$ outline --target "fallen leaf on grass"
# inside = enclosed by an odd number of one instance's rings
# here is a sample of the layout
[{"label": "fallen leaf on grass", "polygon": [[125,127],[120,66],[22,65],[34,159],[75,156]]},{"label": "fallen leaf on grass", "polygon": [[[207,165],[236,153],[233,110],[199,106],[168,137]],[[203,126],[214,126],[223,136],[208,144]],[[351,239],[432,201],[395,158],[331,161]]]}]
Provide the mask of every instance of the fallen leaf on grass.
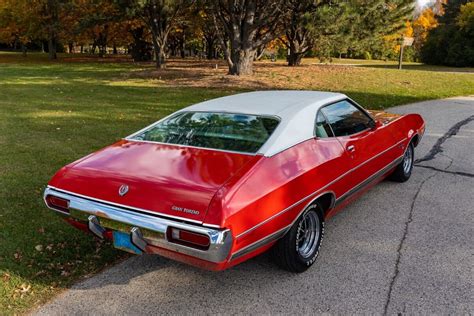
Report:
[{"label": "fallen leaf on grass", "polygon": [[2,277],[3,281],[5,282],[9,281],[9,280],[11,277],[11,275],[5,272]]},{"label": "fallen leaf on grass", "polygon": [[43,249],[43,245],[39,244],[40,245],[36,245],[35,248],[37,251],[41,252]]},{"label": "fallen leaf on grass", "polygon": [[31,287],[32,286],[28,284],[28,285],[24,283],[24,284],[21,285],[20,290],[21,293],[25,293],[29,291],[30,291]]},{"label": "fallen leaf on grass", "polygon": [[[23,298],[31,289],[31,285],[24,283],[19,287],[20,288],[15,289],[12,297],[14,298],[12,299]],[[32,294],[32,291],[31,292]]]}]

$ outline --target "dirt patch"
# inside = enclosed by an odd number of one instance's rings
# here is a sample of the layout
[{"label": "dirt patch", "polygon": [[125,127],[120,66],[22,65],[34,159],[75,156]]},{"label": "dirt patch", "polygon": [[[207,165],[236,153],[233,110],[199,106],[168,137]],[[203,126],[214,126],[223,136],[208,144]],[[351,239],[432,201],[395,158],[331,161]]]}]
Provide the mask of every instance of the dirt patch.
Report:
[{"label": "dirt patch", "polygon": [[266,61],[254,63],[254,76],[233,76],[227,75],[228,69],[226,63],[222,61],[193,60],[187,59],[183,60],[173,59],[168,61],[166,69],[158,69],[154,68],[150,65],[143,65],[144,69],[137,71],[130,72],[124,75],[126,79],[147,79],[158,80],[164,84],[170,86],[181,86],[212,88],[221,88],[266,89],[307,89],[316,88],[322,84],[324,78],[344,72],[346,74],[362,70],[351,66],[332,65],[320,64],[307,64],[297,67],[287,67],[284,62],[272,62]]}]

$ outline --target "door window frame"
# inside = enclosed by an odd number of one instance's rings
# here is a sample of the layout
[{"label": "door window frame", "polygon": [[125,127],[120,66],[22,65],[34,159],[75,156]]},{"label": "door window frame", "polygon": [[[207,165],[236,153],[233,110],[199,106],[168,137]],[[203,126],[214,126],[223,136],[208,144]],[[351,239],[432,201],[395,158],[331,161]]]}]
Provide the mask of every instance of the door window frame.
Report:
[{"label": "door window frame", "polygon": [[[325,114],[321,111],[318,111],[320,110],[319,108],[317,112],[316,114],[313,133],[315,138],[320,139],[336,138],[334,131]],[[320,113],[324,119],[324,120],[329,127],[331,131],[331,136],[325,137],[321,137],[317,136],[317,127],[318,117]]]},{"label": "door window frame", "polygon": [[[346,101],[355,107],[368,117],[372,123],[374,127],[376,122],[375,120],[370,114],[370,113],[361,106],[358,103],[347,97],[346,98],[333,102],[324,105],[319,108],[316,114],[314,124],[314,131],[313,133],[315,138],[318,139],[338,138],[341,137],[352,137],[361,133],[367,132],[367,131],[372,129],[371,125],[367,128],[363,130],[353,134],[340,136],[336,136],[330,122],[329,121],[327,117],[321,110],[326,107],[329,106],[345,101]],[[324,117],[325,118],[327,123],[330,127],[333,134],[333,136],[322,138],[317,136],[316,133],[316,128],[317,118],[320,112]]]}]

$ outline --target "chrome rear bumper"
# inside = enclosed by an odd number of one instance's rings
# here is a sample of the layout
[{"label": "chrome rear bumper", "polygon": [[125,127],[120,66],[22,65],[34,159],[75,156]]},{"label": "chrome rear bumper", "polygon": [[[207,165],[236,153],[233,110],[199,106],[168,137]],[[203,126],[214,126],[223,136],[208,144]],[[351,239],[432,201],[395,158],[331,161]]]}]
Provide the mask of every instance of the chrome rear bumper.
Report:
[{"label": "chrome rear bumper", "polygon": [[[48,186],[44,193],[44,198],[50,195],[69,200],[69,213],[51,207],[45,202],[49,208],[65,216],[73,218],[84,222],[95,228],[93,231],[96,235],[101,232],[101,228],[105,228],[132,234],[136,239],[138,235],[148,245],[155,246],[211,262],[216,263],[225,261],[229,256],[232,245],[233,238],[229,229],[222,230],[195,225],[150,215],[96,201],[82,197]],[[210,242],[209,249],[203,250],[197,249],[168,241],[167,236],[168,227],[172,227],[189,231],[209,236]]]}]

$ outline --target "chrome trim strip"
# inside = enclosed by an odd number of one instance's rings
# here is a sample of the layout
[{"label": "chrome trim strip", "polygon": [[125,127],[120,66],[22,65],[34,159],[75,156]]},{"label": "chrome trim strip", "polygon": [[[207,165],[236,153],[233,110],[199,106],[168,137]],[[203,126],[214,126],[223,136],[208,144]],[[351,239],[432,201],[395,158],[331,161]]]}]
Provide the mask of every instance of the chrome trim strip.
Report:
[{"label": "chrome trim strip", "polygon": [[400,156],[387,165],[358,184],[351,189],[350,189],[340,196],[336,201],[336,206],[338,205],[351,196],[364,188],[368,185],[374,180],[381,176],[392,169],[393,168],[403,160],[403,156]]},{"label": "chrome trim strip", "polygon": [[275,218],[283,214],[287,211],[298,205],[315,195],[324,190],[328,187],[354,171],[385,153],[406,141],[406,139],[403,140],[388,148],[376,155],[372,157],[355,167],[351,169],[317,190],[303,198],[286,208],[263,221],[245,231],[235,236],[237,240],[238,239],[254,230],[270,221]]},{"label": "chrome trim strip", "polygon": [[[374,122],[375,122],[375,118],[364,108],[352,99],[346,96],[346,97],[340,100],[328,103],[318,108],[315,118],[315,124],[319,113],[322,113],[333,134],[333,136],[326,137],[329,138],[348,137],[352,137],[359,134],[372,130],[373,129],[369,127],[363,130],[353,134],[345,136],[336,136],[330,123],[327,117],[322,111],[323,108],[339,103],[345,101],[347,101],[362,112],[367,116]],[[320,139],[320,138],[316,136],[316,123],[314,129],[313,134],[315,138]]]},{"label": "chrome trim strip", "polygon": [[[216,263],[225,261],[229,255],[233,242],[233,238],[230,229],[218,230],[158,217],[136,212],[132,210],[93,201],[70,194],[47,187],[43,196],[52,195],[69,200],[70,204],[69,208],[71,212],[70,217],[73,218],[86,221],[92,214],[97,220],[97,224],[103,227],[128,233],[134,227],[139,227],[144,236],[146,242],[156,246],[204,260]],[[184,245],[173,243],[168,241],[166,235],[169,226],[201,234],[207,235],[210,240],[210,245],[208,250],[202,250],[189,247]],[[56,211],[55,209],[48,206],[52,210]]]},{"label": "chrome trim strip", "polygon": [[284,236],[289,229],[290,229],[292,225],[289,225],[285,227],[249,245],[233,253],[229,261],[231,261],[243,256],[263,246]]},{"label": "chrome trim strip", "polygon": [[95,201],[106,204],[137,211],[142,212],[159,217],[163,217],[175,219],[198,224],[203,224],[203,222],[201,221],[194,220],[181,217],[177,216],[169,215],[157,212],[155,212],[143,209],[125,205],[111,202],[104,200],[91,197],[72,192],[65,190],[57,188],[53,186],[48,185],[47,188],[49,188],[53,190],[71,195],[83,198],[88,200]]},{"label": "chrome trim strip", "polygon": [[128,138],[121,138],[124,140],[131,142],[148,143],[153,144],[170,145],[168,146],[181,147],[190,148],[204,150],[211,151],[215,151],[229,153],[240,154],[249,156],[253,156],[262,155],[261,153],[255,152],[257,153],[241,152],[228,150],[211,148],[193,146],[189,145],[166,143],[156,141],[152,141],[140,140]]},{"label": "chrome trim strip", "polygon": [[[257,249],[262,246],[281,237],[293,226],[296,221],[307,208],[312,203],[319,197],[325,194],[330,193],[335,194],[331,191],[326,191],[310,201],[295,218],[290,225],[286,226],[280,230],[276,232],[266,236],[259,240],[243,248],[236,252],[231,255],[230,261],[234,260]],[[377,172],[348,191],[338,199],[332,202],[333,206],[336,206],[349,196],[356,192],[368,184],[373,180],[387,172],[392,168],[396,166],[403,158],[403,156],[399,157]],[[346,194],[350,191],[353,191],[354,188],[358,188],[353,192]],[[283,231],[283,234],[278,234]],[[237,239],[240,235],[236,237]]]},{"label": "chrome trim strip", "polygon": [[193,110],[189,110],[189,108],[197,104],[194,104],[187,107],[181,109],[177,111],[171,113],[154,122],[135,132],[125,137],[125,139],[133,137],[147,130],[148,129],[153,127],[163,121],[177,115],[181,113],[191,112],[208,113],[218,113],[242,115],[248,115],[265,117],[274,118],[278,120],[280,124],[282,120],[281,116],[275,115],[270,115],[252,114],[243,112],[221,111],[213,111]]},{"label": "chrome trim strip", "polygon": [[121,139],[133,142],[137,142],[157,144],[170,145],[180,147],[209,150],[211,151],[215,151],[240,154],[252,156],[261,155],[260,149],[263,147],[270,137],[271,134],[262,146],[254,153],[236,151],[221,149],[210,148],[179,144],[166,143],[155,141],[137,140],[132,138],[138,135],[149,129],[153,128],[154,126],[167,119],[182,113],[220,113],[224,114],[247,115],[262,117],[271,118],[278,120],[278,124],[274,131],[275,131],[279,124],[281,123],[282,119],[280,116],[274,115],[266,115],[252,114],[240,112],[220,111],[210,111],[188,110],[185,108],[170,114],[130,135]]},{"label": "chrome trim strip", "polygon": [[220,225],[208,224],[204,223],[202,224],[204,227],[215,228],[220,229],[221,227]]},{"label": "chrome trim strip", "polygon": [[306,204],[302,209],[302,210],[297,217],[293,220],[292,224],[293,224],[306,208],[322,196],[327,194],[331,194],[332,195],[332,199],[331,204],[329,209],[331,209],[335,207],[336,203],[336,194],[333,192],[335,191],[325,191],[313,198],[308,202]]}]

